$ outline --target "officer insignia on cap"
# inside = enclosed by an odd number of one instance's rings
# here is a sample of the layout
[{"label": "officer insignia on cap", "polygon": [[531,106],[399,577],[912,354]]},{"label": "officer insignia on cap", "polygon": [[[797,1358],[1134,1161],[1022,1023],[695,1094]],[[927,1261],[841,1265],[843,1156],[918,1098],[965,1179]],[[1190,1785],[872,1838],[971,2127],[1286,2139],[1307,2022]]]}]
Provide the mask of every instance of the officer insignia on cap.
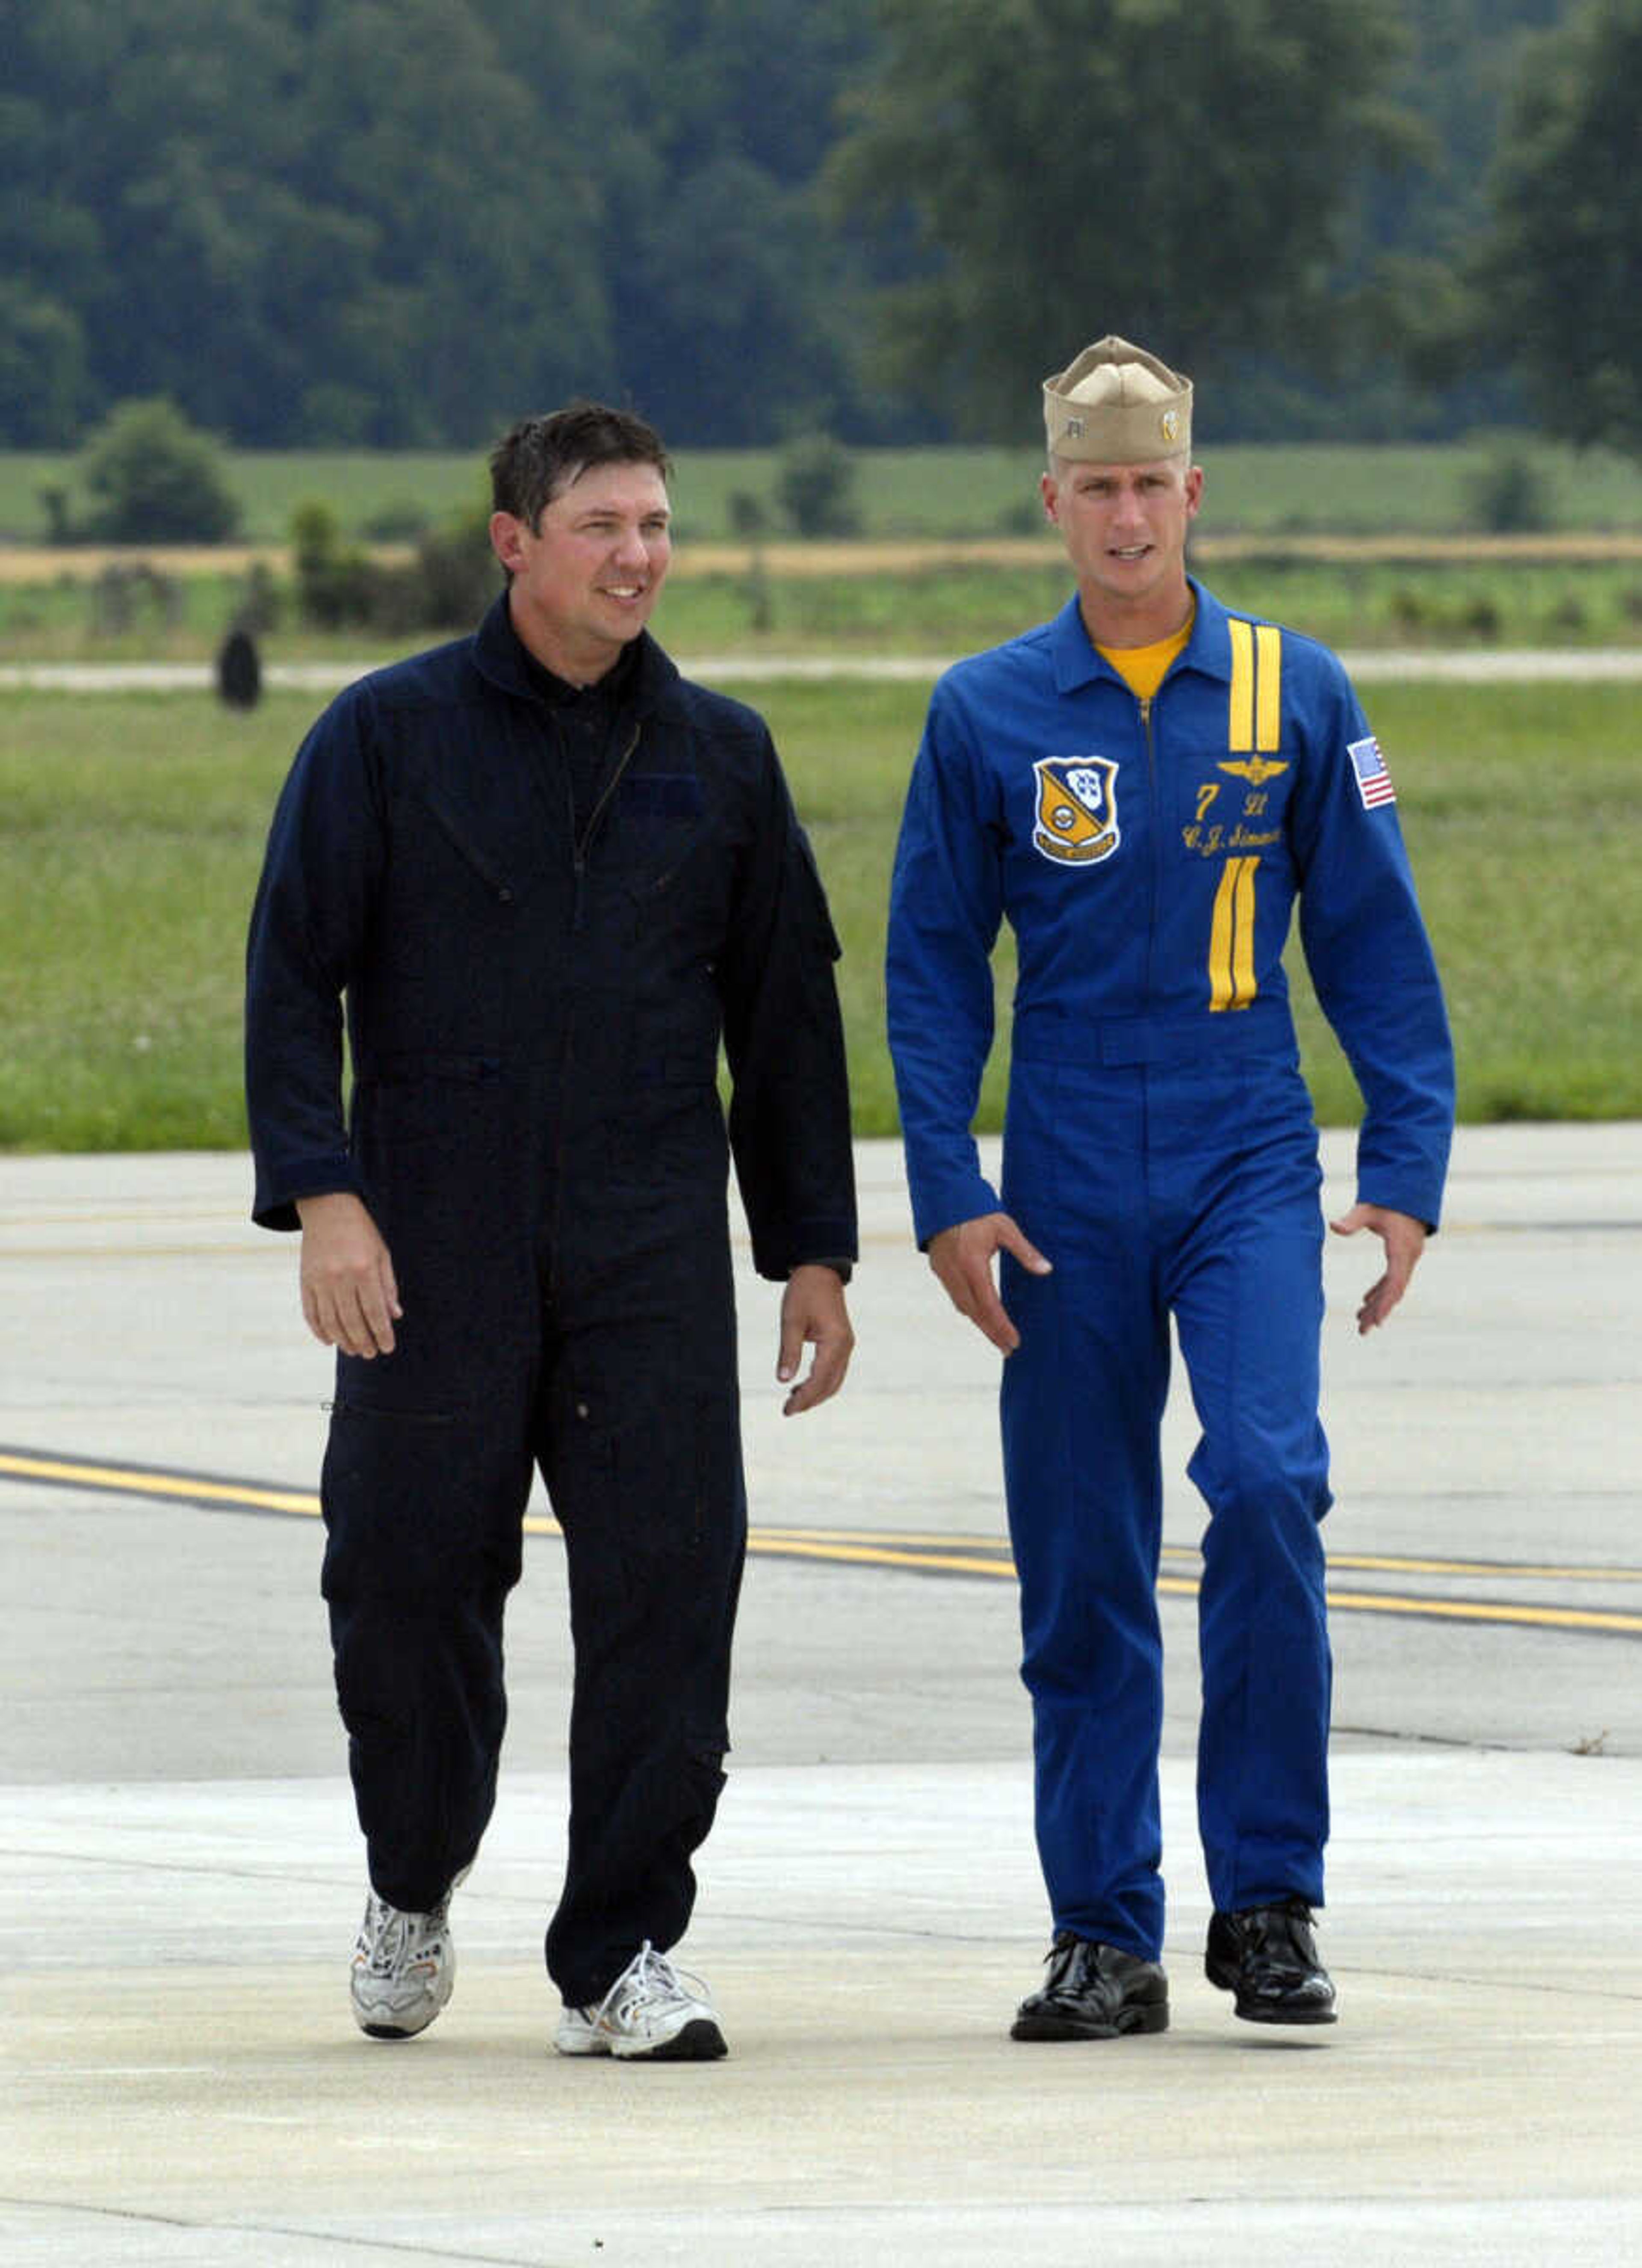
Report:
[{"label": "officer insignia on cap", "polygon": [[1035,762],[1034,768],[1038,784],[1037,822],[1032,834],[1035,849],[1055,864],[1082,866],[1097,863],[1110,856],[1121,841],[1116,806],[1116,762],[1096,755],[1045,758]]},{"label": "officer insignia on cap", "polygon": [[1086,348],[1065,370],[1043,380],[1042,393],[1049,452],[1076,460],[1116,463],[1152,462],[1158,456],[1190,453],[1192,382],[1144,349],[1111,333]]}]

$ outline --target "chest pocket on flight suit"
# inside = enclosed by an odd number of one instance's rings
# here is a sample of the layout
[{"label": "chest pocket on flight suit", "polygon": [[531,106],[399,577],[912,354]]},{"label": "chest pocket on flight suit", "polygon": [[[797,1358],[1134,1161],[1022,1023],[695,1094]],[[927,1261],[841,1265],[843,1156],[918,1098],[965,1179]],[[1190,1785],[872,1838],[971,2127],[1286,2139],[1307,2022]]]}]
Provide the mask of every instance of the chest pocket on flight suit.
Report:
[{"label": "chest pocket on flight suit", "polygon": [[629,771],[619,783],[613,817],[619,833],[623,878],[629,888],[644,900],[666,889],[699,844],[704,833],[705,799],[700,780],[692,771]]}]

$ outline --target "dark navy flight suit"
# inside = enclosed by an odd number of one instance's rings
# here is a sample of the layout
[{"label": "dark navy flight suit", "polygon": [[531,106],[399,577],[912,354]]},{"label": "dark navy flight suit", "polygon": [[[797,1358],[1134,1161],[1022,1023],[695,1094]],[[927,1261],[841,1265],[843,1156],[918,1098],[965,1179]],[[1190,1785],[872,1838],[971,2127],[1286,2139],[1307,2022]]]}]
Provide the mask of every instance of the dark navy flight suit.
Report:
[{"label": "dark navy flight suit", "polygon": [[[301,749],[276,811],[250,932],[247,1077],[261,1224],[291,1229],[299,1196],[357,1191],[387,1242],[403,1307],[394,1353],[367,1361],[341,1353],[322,1490],[335,1675],[372,1886],[394,1906],[427,1911],[473,1858],[492,1806],[504,1723],[503,1604],[520,1570],[522,1511],[538,1464],[566,1538],[575,1653],[569,1871],[548,1939],[548,1964],[567,2002],[596,2001],[646,1937],[663,1951],[683,1933],[695,1892],[690,1857],[708,1831],[722,1783],[730,1646],[745,1543],[724,1117],[715,1081],[721,1035],[733,1080],[728,1132],[760,1273],[781,1280],[799,1263],[854,1256],[855,1219],[845,1071],[826,902],[765,726],[751,710],[687,682],[646,635],[604,683],[578,696],[533,663],[500,599],[475,635],[364,679],[331,705]],[[354,1082],[346,1127],[339,1094],[342,999]]]},{"label": "dark navy flight suit", "polygon": [[1054,1266],[1040,1278],[1003,1254],[1001,1292],[1021,1339],[1003,1369],[1002,1418],[1008,1512],[1021,1587],[1025,1679],[1034,1699],[1037,1835],[1057,1930],[1156,1959],[1164,1920],[1158,1784],[1163,1661],[1156,1603],[1162,1498],[1159,1442],[1174,1316],[1203,1434],[1189,1469],[1209,1507],[1199,1608],[1203,1683],[1197,1805],[1211,1892],[1223,1912],[1322,1893],[1330,1673],[1319,1522],[1331,1500],[1318,1405],[1322,1223],[1316,1133],[1300,1072],[1281,957],[1297,896],[1307,967],[1365,1095],[1358,1196],[1436,1225],[1453,1121],[1453,1071],[1446,1018],[1381,755],[1337,660],[1307,638],[1231,615],[1197,585],[1192,634],[1152,698],[1140,701],[1091,644],[1075,597],[1056,620],[948,672],[936,688],[909,791],[893,887],[888,958],[889,1019],[917,1238],[998,1209],[969,1131],[994,1024],[990,950],[1006,917],[1019,946],[1002,1204]]}]

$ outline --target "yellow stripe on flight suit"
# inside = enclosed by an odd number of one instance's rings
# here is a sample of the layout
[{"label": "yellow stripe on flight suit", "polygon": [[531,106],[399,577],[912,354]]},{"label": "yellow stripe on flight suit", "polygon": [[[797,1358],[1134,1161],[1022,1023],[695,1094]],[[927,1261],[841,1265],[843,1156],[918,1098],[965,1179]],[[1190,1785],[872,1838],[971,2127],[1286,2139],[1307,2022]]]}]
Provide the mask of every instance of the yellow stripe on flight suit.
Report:
[{"label": "yellow stripe on flight suit", "polygon": [[1254,738],[1255,696],[1253,625],[1247,622],[1232,617],[1227,623],[1231,641],[1232,669],[1228,725],[1228,749],[1234,755],[1253,752]]},{"label": "yellow stripe on flight suit", "polygon": [[1227,624],[1231,644],[1232,671],[1228,719],[1228,749],[1233,755],[1276,752],[1281,745],[1281,630],[1274,626],[1231,618]]},{"label": "yellow stripe on flight suit", "polygon": [[1254,954],[1255,916],[1255,873],[1260,862],[1257,856],[1228,857],[1223,867],[1213,908],[1209,962],[1211,1012],[1248,1007],[1256,995]]},{"label": "yellow stripe on flight suit", "polygon": [[[1233,755],[1275,753],[1281,746],[1281,631],[1278,627],[1229,618],[1232,665],[1228,713],[1228,749]],[[1222,872],[1213,906],[1209,960],[1211,1012],[1248,1006],[1258,990],[1255,971],[1255,880],[1259,857],[1228,857]]]},{"label": "yellow stripe on flight suit", "polygon": [[1281,631],[1277,626],[1263,624],[1255,627],[1256,700],[1255,747],[1260,754],[1278,751],[1281,743],[1280,697],[1281,694]]}]

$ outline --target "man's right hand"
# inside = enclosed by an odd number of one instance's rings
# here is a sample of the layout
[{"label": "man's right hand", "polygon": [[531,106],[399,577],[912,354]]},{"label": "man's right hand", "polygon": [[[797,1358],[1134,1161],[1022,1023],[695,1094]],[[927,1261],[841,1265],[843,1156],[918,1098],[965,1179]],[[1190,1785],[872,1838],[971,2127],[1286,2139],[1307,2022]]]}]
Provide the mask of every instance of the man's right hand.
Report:
[{"label": "man's right hand", "polygon": [[389,1251],[363,1202],[353,1193],[337,1192],[296,1200],[302,1232],[300,1279],[303,1312],[310,1331],[322,1343],[367,1360],[394,1351],[394,1321],[402,1315]]},{"label": "man's right hand", "polygon": [[955,1307],[1006,1355],[1020,1344],[1020,1335],[998,1297],[992,1270],[993,1256],[1000,1248],[1008,1250],[1028,1271],[1040,1276],[1051,1272],[1051,1263],[1031,1244],[1009,1214],[998,1211],[967,1220],[940,1232],[929,1241],[929,1262]]}]

